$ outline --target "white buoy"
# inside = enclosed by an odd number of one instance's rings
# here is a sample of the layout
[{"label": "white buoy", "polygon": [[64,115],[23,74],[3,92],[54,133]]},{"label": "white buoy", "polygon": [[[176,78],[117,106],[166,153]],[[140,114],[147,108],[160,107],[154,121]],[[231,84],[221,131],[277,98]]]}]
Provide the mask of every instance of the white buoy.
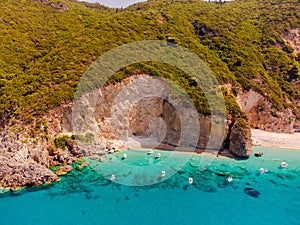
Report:
[{"label": "white buoy", "polygon": [[282,167],[287,167],[289,165],[285,162],[283,162],[279,165]]},{"label": "white buoy", "polygon": [[189,180],[189,184],[192,184],[193,182],[193,178],[190,177]]},{"label": "white buoy", "polygon": [[146,153],[149,155],[153,154],[153,150],[150,150]]},{"label": "white buoy", "polygon": [[163,172],[161,173],[163,177],[167,174],[166,173],[165,171],[161,171]]},{"label": "white buoy", "polygon": [[116,178],[114,174],[112,175],[111,176],[110,180],[115,180]]},{"label": "white buoy", "polygon": [[122,159],[126,159],[127,158],[127,154],[125,153],[124,152]]},{"label": "white buoy", "polygon": [[156,158],[160,158],[161,156],[160,152],[159,154],[158,152],[156,155]]},{"label": "white buoy", "polygon": [[228,182],[232,182],[233,181],[233,177],[231,176],[230,176],[227,178]]}]

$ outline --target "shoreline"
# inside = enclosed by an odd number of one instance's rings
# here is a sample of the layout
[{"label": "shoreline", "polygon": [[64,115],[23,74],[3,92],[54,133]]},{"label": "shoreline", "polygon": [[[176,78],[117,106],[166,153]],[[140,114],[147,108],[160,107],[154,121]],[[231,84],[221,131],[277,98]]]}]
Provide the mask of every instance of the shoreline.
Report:
[{"label": "shoreline", "polygon": [[[252,147],[264,147],[281,149],[283,150],[300,151],[300,133],[289,134],[285,133],[278,133],[266,131],[255,129],[251,129],[252,141],[253,144]],[[236,159],[241,159],[231,154],[228,150],[224,149],[220,151],[212,150],[208,150],[195,147],[178,147],[167,144],[157,143],[152,143],[148,142],[138,147],[145,148],[154,149],[168,151],[176,151],[199,155],[206,154],[212,154],[217,156],[215,157],[222,157]],[[22,190],[26,187],[17,187],[16,189],[10,188],[4,188],[0,186],[0,195],[4,194],[11,191],[15,193]],[[43,188],[42,187],[49,184],[43,184],[35,187]],[[128,148],[121,148],[117,151],[128,150]],[[108,156],[110,154],[106,151],[104,155]],[[251,157],[255,157],[254,156],[255,151],[254,150]]]},{"label": "shoreline", "polygon": [[[252,147],[261,147],[276,148],[284,150],[284,149],[289,150],[300,151],[300,133],[289,134],[285,133],[277,133],[255,129],[251,129],[252,141],[253,144]],[[223,150],[219,151],[214,150],[208,151],[210,150],[201,149],[196,147],[192,148],[186,147],[178,147],[166,144],[154,144],[149,142],[139,147],[145,148],[161,150],[168,151],[176,151],[199,155],[206,154],[216,154],[216,157],[222,157],[236,159],[240,159],[235,156],[227,150]],[[0,186],[0,195],[11,192],[11,191],[15,193],[21,192],[27,187],[19,187],[15,189],[9,188],[4,188]],[[119,151],[128,150],[128,148],[121,148],[117,150]],[[42,187],[48,184],[44,184],[40,186],[35,186],[38,188],[44,188]],[[107,152],[103,155],[107,156],[110,154]],[[254,157],[254,150],[251,157]]]},{"label": "shoreline", "polygon": [[[136,146],[137,149],[138,148],[152,149],[166,151],[175,151],[190,154],[195,154],[199,155],[208,154],[216,155],[216,157],[223,157],[235,159],[242,159],[234,155],[227,149],[217,150],[211,149],[211,150],[203,148],[195,147],[187,147],[175,146],[163,143],[146,143],[148,144],[144,144],[141,146]],[[132,145],[129,149],[128,147],[119,149],[121,151],[125,150],[134,149],[135,147],[132,147]]]},{"label": "shoreline", "polygon": [[253,147],[258,146],[264,147],[268,147],[284,149],[300,151],[300,133],[289,134],[287,133],[278,133],[260,130],[258,129],[251,129],[251,131]]},{"label": "shoreline", "polygon": [[[267,131],[256,129],[251,129],[252,143],[252,147],[263,147],[283,149],[289,150],[300,151],[300,133],[279,133]],[[227,149],[223,149],[220,151],[211,151],[204,149],[196,147],[192,148],[188,147],[178,147],[163,143],[157,144],[156,142],[155,144],[151,143],[147,143],[139,147],[146,148],[150,148],[154,149],[172,151],[176,150],[176,151],[189,153],[200,154],[206,154],[204,153],[212,154],[217,152],[217,157],[224,157],[236,159],[241,159],[231,154]],[[254,157],[255,150],[252,154],[250,157]],[[124,150],[127,148],[122,149],[120,150]]]}]

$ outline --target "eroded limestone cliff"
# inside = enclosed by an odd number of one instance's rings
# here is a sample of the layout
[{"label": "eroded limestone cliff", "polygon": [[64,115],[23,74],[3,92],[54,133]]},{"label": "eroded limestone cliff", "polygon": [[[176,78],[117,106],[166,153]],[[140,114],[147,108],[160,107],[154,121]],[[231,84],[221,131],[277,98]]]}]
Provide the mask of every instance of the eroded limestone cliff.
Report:
[{"label": "eroded limestone cliff", "polygon": [[[199,115],[195,109],[186,105],[181,98],[174,98],[171,91],[159,79],[155,79],[145,75],[139,75],[127,79],[119,84],[111,85],[83,96],[77,101],[73,111],[73,130],[68,130],[68,132],[82,133],[91,132],[95,133],[99,139],[122,140],[125,145],[130,145],[137,142],[143,146],[143,141],[148,144],[151,140],[154,146],[155,143],[165,143],[173,146],[190,147],[202,149],[206,149],[221,150],[228,143],[231,130],[229,128],[235,124],[235,119],[230,119],[215,115],[211,116]],[[247,138],[244,145],[231,145],[230,150],[233,154],[243,157],[248,157],[251,153],[250,138]],[[231,140],[237,138],[241,140],[239,136],[244,134],[236,132]],[[247,127],[245,129],[251,129]]]},{"label": "eroded limestone cliff", "polygon": [[237,101],[241,109],[246,113],[249,118],[249,123],[252,128],[264,130],[273,132],[277,132],[292,133],[294,127],[295,115],[293,114],[291,109],[286,109],[282,111],[276,110],[272,105],[266,98],[256,91],[251,90],[247,92],[240,92],[237,97]]},{"label": "eroded limestone cliff", "polygon": [[[80,157],[84,156],[101,157],[104,153],[113,148],[144,147],[157,147],[161,143],[176,147],[183,147],[193,150],[197,149],[203,150],[207,149],[218,151],[227,146],[234,155],[241,157],[249,157],[251,153],[251,141],[249,137],[250,131],[247,127],[241,128],[237,121],[228,117],[199,115],[194,107],[185,102],[184,94],[172,90],[159,79],[155,79],[146,75],[132,76],[120,83],[102,88],[84,95],[71,104],[67,104],[55,109],[50,110],[49,114],[43,118],[43,123],[39,125],[35,124],[22,128],[22,124],[14,123],[1,131],[0,174],[0,186],[17,188],[17,187],[37,185],[58,180],[57,176],[47,168],[51,165],[63,165],[70,164]],[[55,147],[54,141],[61,145]],[[35,137],[29,133],[33,130]]]}]

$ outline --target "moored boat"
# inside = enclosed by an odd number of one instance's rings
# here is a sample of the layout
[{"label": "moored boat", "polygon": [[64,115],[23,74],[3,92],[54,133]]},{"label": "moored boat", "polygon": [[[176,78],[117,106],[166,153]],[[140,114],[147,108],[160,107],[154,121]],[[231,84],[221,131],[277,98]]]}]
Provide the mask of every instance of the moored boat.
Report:
[{"label": "moored boat", "polygon": [[262,152],[255,152],[254,156],[256,157],[260,157],[263,156],[264,153]]}]

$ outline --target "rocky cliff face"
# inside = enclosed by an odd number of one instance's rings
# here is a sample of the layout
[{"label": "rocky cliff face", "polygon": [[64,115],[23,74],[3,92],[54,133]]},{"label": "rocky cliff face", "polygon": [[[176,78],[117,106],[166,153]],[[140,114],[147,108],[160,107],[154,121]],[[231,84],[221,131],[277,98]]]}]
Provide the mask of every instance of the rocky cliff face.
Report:
[{"label": "rocky cliff face", "polygon": [[[229,138],[229,126],[232,122],[226,118],[206,116],[200,115],[195,111],[188,107],[184,106],[183,101],[176,99],[172,99],[172,93],[158,80],[145,75],[141,75],[126,79],[124,82],[106,87],[84,96],[76,103],[74,116],[76,121],[71,132],[80,133],[93,132],[100,140],[107,139],[115,139],[122,140],[125,145],[130,145],[138,142],[142,148],[144,140],[149,145],[149,139],[153,143],[163,143],[175,146],[205,148],[209,149],[220,150]],[[230,149],[233,154],[244,157],[249,156],[251,151],[250,140],[246,139],[244,141],[245,145],[231,145]],[[239,137],[243,133],[235,133],[235,137]]]},{"label": "rocky cliff face", "polygon": [[273,132],[277,132],[292,133],[294,125],[295,117],[291,109],[286,109],[281,112],[273,108],[271,103],[263,96],[257,92],[251,90],[247,92],[240,92],[237,97],[237,101],[241,109],[248,115],[249,119],[249,123],[251,127],[259,129]]},{"label": "rocky cliff face", "polygon": [[247,126],[247,124],[241,124],[246,122],[242,120],[244,119],[239,119],[234,122],[232,127],[231,130],[229,138],[230,140],[229,150],[239,157],[246,158],[250,156],[251,156],[252,152],[251,139],[251,132],[250,127]]},{"label": "rocky cliff face", "polygon": [[81,151],[76,147],[76,143],[69,142],[64,149],[54,149],[53,142],[55,138],[60,136],[63,131],[62,123],[64,116],[63,112],[67,110],[70,106],[66,105],[51,111],[43,120],[45,123],[39,124],[34,121],[31,125],[14,122],[4,127],[0,132],[0,187],[15,189],[26,186],[34,186],[54,182],[59,180],[58,176],[56,175],[49,169],[50,165],[59,165],[70,164],[82,155]]},{"label": "rocky cliff face", "polygon": [[0,186],[5,187],[9,187],[16,188],[26,186],[30,186],[39,185],[44,183],[57,181],[59,178],[48,169],[50,162],[46,144],[42,141],[34,143],[26,138],[22,135],[16,132],[5,129],[2,133],[0,139]]},{"label": "rocky cliff face", "polygon": [[[122,82],[115,85],[110,85],[102,89],[86,94],[73,104],[67,104],[55,109],[50,110],[49,115],[44,116],[42,126],[35,122],[24,130],[22,124],[12,124],[1,131],[0,154],[0,186],[17,188],[17,187],[38,185],[49,182],[58,181],[58,177],[48,169],[50,165],[63,165],[70,164],[75,161],[77,157],[86,156],[101,157],[108,149],[131,147],[146,147],[151,146],[155,147],[162,143],[177,147],[220,150],[229,139],[230,141],[229,150],[235,155],[241,157],[248,157],[251,153],[250,139],[248,135],[250,131],[240,130],[238,124],[224,118],[199,115],[194,108],[187,105],[182,99],[174,98],[169,88],[161,81],[145,75],[141,75],[129,78]],[[62,147],[56,148],[53,144],[54,140],[60,140],[57,142],[63,142]],[[77,141],[71,140],[71,135],[77,137]]]}]

